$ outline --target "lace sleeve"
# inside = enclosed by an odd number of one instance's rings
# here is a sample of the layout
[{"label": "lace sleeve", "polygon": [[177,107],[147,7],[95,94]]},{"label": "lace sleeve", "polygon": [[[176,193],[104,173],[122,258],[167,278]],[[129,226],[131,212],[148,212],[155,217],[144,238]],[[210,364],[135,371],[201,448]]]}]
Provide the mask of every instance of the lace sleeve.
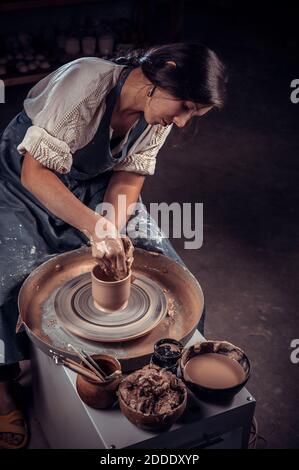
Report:
[{"label": "lace sleeve", "polygon": [[160,149],[163,145],[166,139],[172,128],[172,125],[166,126],[156,125],[158,126],[154,126],[154,130],[151,138],[148,145],[142,150],[132,154],[130,154],[121,162],[112,169],[115,171],[124,171],[135,172],[139,174],[146,175],[153,175],[155,171],[156,162],[156,158],[158,153]]}]

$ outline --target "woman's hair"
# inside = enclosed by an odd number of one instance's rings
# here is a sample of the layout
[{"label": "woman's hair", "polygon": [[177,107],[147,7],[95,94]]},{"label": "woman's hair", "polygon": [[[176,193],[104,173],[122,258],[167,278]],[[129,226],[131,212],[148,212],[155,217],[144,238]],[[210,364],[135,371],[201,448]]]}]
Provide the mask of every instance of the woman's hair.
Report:
[{"label": "woman's hair", "polygon": [[144,74],[150,81],[153,85],[164,89],[178,99],[191,101],[206,106],[212,106],[218,108],[222,108],[225,102],[227,77],[225,67],[214,51],[203,45],[198,43],[175,43],[151,48],[147,50],[138,50],[131,52],[128,56],[115,59],[115,63],[134,66],[140,66]]}]

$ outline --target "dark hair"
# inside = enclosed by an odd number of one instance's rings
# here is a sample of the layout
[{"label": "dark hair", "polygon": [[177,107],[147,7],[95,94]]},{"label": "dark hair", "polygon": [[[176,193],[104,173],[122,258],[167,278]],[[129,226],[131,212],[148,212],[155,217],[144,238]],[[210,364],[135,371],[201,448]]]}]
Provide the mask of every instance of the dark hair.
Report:
[{"label": "dark hair", "polygon": [[[115,60],[116,63],[136,66],[141,66],[143,73],[153,84],[166,90],[178,99],[192,101],[207,106],[222,108],[225,101],[227,77],[225,67],[215,52],[203,45],[198,43],[176,43],[149,48],[147,51],[141,50],[132,51],[128,56],[119,58]],[[174,62],[176,66],[172,65],[166,62]]]}]

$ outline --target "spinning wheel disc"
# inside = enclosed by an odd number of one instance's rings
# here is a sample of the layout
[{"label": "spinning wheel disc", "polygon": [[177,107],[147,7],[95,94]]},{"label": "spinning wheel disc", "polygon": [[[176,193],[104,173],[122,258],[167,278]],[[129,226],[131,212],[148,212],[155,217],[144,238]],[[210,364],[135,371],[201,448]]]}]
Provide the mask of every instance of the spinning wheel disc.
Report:
[{"label": "spinning wheel disc", "polygon": [[58,290],[54,299],[53,306],[60,324],[74,334],[87,339],[104,342],[127,341],[144,335],[151,331],[164,317],[167,312],[167,302],[163,291],[159,285],[151,279],[139,273],[137,274],[136,279],[131,285],[131,294],[127,306],[123,309],[108,314],[101,310],[95,307],[91,291],[91,278],[90,273],[85,273],[68,281]]},{"label": "spinning wheel disc", "polygon": [[[106,354],[115,356],[120,361],[124,371],[133,370],[146,364],[151,356],[155,342],[162,338],[173,338],[185,344],[194,332],[202,314],[204,305],[204,298],[198,282],[187,269],[164,255],[135,248],[132,274],[138,279],[132,284],[132,294],[140,297],[145,296],[143,300],[139,299],[140,305],[143,301],[145,310],[148,295],[152,306],[152,299],[149,291],[150,287],[155,289],[157,302],[162,302],[162,307],[157,308],[161,315],[155,326],[145,334],[129,341],[116,340],[111,342],[88,339],[80,335],[80,332],[72,333],[63,321],[65,317],[68,321],[67,305],[75,312],[74,317],[82,322],[85,328],[99,328],[98,321],[102,324],[101,328],[107,328],[99,311],[88,305],[88,286],[91,271],[95,264],[90,248],[86,247],[55,256],[38,267],[30,274],[21,287],[18,300],[20,318],[32,342],[49,356],[53,358],[76,358],[68,348],[69,342],[78,348],[82,348],[89,354]],[[142,316],[136,316],[131,325],[132,317],[118,317],[118,328],[124,328],[130,337],[133,324],[145,322],[146,314]],[[61,302],[66,294],[64,290],[66,285],[70,286],[73,308],[70,300],[63,300],[62,319],[57,316],[55,302]],[[105,322],[110,322],[112,318],[109,313],[105,317]],[[135,292],[135,287],[143,290],[143,294]],[[150,286],[143,287],[146,279]],[[87,305],[83,313],[82,305]],[[116,328],[109,325],[111,331]],[[164,317],[164,300],[166,304]],[[70,328],[75,328],[74,323]]]}]

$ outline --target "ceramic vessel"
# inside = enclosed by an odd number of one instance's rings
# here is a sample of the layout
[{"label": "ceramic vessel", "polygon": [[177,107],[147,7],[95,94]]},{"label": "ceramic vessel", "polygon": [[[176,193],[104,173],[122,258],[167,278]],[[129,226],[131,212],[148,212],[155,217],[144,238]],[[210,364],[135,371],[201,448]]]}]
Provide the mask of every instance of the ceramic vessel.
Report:
[{"label": "ceramic vessel", "polygon": [[123,279],[115,281],[108,281],[104,279],[103,274],[99,266],[97,264],[92,270],[91,274],[92,280],[92,294],[95,305],[97,308],[105,312],[110,313],[123,309],[127,306],[131,288],[131,279],[132,275],[130,270],[128,275]]},{"label": "ceramic vessel", "polygon": [[[121,380],[121,374],[113,379],[100,383],[89,379],[82,375],[78,374],[76,384],[78,393],[83,402],[89,406],[96,409],[103,409],[111,407],[117,399],[116,393]],[[117,371],[121,371],[121,366],[118,360],[111,356],[98,354],[91,356],[106,374],[109,375]],[[79,364],[88,370],[84,363]]]}]

